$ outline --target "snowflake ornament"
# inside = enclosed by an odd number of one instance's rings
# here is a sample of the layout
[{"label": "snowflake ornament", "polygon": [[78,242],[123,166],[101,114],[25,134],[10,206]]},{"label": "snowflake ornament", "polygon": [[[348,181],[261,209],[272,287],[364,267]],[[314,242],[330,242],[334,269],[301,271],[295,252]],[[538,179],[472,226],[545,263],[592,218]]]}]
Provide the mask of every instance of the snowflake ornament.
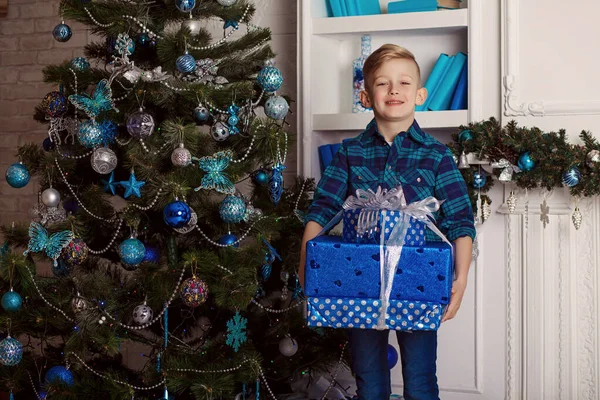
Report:
[{"label": "snowflake ornament", "polygon": [[227,323],[227,335],[226,344],[233,348],[235,352],[238,352],[241,345],[246,342],[247,338],[246,333],[246,329],[247,319],[243,317],[237,312]]},{"label": "snowflake ornament", "polygon": [[205,59],[196,60],[196,67],[193,73],[185,76],[182,79],[211,86],[215,86],[217,88],[221,88],[225,84],[230,82],[224,77],[217,75],[218,71],[218,62],[215,62],[213,59],[207,58]]}]

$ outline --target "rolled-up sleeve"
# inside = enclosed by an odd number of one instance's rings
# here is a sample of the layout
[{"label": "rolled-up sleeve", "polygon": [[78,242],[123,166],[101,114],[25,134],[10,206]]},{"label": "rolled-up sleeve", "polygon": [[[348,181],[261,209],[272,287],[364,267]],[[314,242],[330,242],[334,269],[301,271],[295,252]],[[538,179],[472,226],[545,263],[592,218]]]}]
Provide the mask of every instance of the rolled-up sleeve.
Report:
[{"label": "rolled-up sleeve", "polygon": [[449,149],[447,149],[440,162],[436,178],[435,189],[435,197],[440,200],[444,200],[441,207],[441,218],[439,222],[439,228],[447,237],[449,241],[453,241],[461,237],[470,236],[474,241],[476,234],[473,211],[466,184],[455,162]]},{"label": "rolled-up sleeve", "polygon": [[334,156],[330,164],[324,171],[315,191],[314,198],[304,222],[314,221],[323,227],[340,211],[347,196],[348,184],[348,162],[347,151],[343,142],[338,151]]}]

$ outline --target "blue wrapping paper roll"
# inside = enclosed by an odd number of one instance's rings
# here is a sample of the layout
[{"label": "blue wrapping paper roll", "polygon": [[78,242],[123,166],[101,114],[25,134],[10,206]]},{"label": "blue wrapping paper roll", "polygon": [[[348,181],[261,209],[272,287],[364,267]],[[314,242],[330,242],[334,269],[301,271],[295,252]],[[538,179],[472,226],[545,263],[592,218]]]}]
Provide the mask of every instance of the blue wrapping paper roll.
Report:
[{"label": "blue wrapping paper roll", "polygon": [[[308,297],[340,297],[362,299],[380,299],[380,246],[376,244],[358,244],[345,242],[338,236],[319,236],[307,243],[305,275],[305,292]],[[451,248],[446,243],[436,242],[416,247],[404,246],[395,273],[390,299],[397,300],[431,302],[441,304],[447,304],[450,298],[453,275],[453,261]]]},{"label": "blue wrapping paper roll", "polygon": [[[307,308],[308,314],[307,325],[315,327],[346,328],[376,329],[381,306],[381,301],[377,299],[362,299],[327,297],[313,297],[307,299]],[[437,303],[397,300],[391,299],[385,321],[386,329],[407,331],[416,330],[438,330],[443,314],[443,306]]]},{"label": "blue wrapping paper roll", "polygon": [[[383,220],[383,214],[379,210],[379,219],[376,230],[369,236],[365,234],[359,236],[357,233],[357,225],[361,209],[344,210],[343,217],[343,241],[350,243],[361,243],[380,244],[380,237],[381,227]],[[425,245],[425,224],[411,217],[408,231],[404,241],[404,246],[421,246]],[[384,238],[386,243],[394,226],[402,217],[402,212],[394,210],[387,210],[387,220],[385,226]]]}]

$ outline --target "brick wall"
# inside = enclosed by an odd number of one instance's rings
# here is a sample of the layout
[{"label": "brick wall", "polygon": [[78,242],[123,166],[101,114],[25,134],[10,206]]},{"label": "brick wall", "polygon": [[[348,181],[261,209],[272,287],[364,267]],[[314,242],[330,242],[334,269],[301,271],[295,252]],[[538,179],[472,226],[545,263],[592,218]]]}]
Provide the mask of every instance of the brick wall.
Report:
[{"label": "brick wall", "polygon": [[[93,39],[85,25],[67,21],[73,30],[73,37],[67,43],[59,43],[52,38],[51,31],[60,21],[58,14],[59,0],[10,0],[8,14],[0,18],[0,168],[2,175],[0,182],[0,224],[29,220],[29,210],[37,201],[38,187],[33,180],[25,187],[20,189],[11,188],[4,179],[4,174],[8,166],[18,160],[15,156],[17,146],[30,142],[41,143],[47,135],[47,126],[35,122],[32,118],[34,108],[48,92],[57,88],[42,82],[42,70],[44,66],[61,63],[74,57],[83,55],[83,46]],[[258,10],[254,23],[261,26],[270,26],[273,32],[272,46],[278,54],[277,64],[284,74],[285,80],[283,91],[296,98],[296,0],[254,0]],[[287,164],[286,176],[290,177],[296,174],[296,149],[290,149]],[[290,118],[291,130],[295,130],[295,114]]]}]

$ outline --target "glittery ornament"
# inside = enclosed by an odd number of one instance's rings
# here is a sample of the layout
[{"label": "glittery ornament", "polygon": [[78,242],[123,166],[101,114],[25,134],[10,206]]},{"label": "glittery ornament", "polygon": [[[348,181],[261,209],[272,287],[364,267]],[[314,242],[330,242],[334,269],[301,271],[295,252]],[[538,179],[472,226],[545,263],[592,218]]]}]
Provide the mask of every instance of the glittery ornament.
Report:
[{"label": "glittery ornament", "polygon": [[212,125],[211,130],[211,134],[214,140],[219,141],[223,141],[227,139],[230,135],[229,129],[227,125],[222,122],[219,121]]},{"label": "glittery ornament", "polygon": [[187,13],[194,9],[194,8],[196,4],[196,0],[176,0],[175,3],[176,8],[182,12],[183,12]]},{"label": "glittery ornament", "polygon": [[600,161],[600,151],[595,149],[589,151],[586,156],[586,165],[590,168],[594,168],[599,165]]},{"label": "glittery ornament", "polygon": [[475,189],[479,189],[483,188],[487,181],[487,176],[485,172],[481,171],[477,171],[473,173],[473,181],[472,185]]},{"label": "glittery ornament", "polygon": [[570,187],[571,187],[575,186],[580,183],[581,179],[581,174],[577,167],[573,167],[563,173],[562,177],[562,181],[563,185]]},{"label": "glittery ornament", "polygon": [[510,214],[513,214],[515,211],[517,203],[517,198],[514,192],[515,191],[511,191],[509,196],[506,201],[508,209]]},{"label": "glittery ornament", "polygon": [[143,325],[149,323],[153,318],[153,310],[148,306],[144,303],[135,307],[132,314],[134,322],[139,325]]},{"label": "glittery ornament", "polygon": [[200,125],[205,123],[209,121],[210,117],[211,116],[209,111],[206,107],[202,105],[198,105],[194,110],[194,119],[196,123]]},{"label": "glittery ornament", "polygon": [[530,171],[534,168],[536,163],[535,162],[531,157],[530,152],[526,152],[522,153],[519,157],[517,166],[523,171]]},{"label": "glittery ornament", "polygon": [[[226,246],[238,248],[240,244],[235,242],[239,239],[234,235],[230,233],[219,238],[218,243],[224,245],[228,245]],[[232,244],[235,243],[237,244]]]},{"label": "glittery ornament", "polygon": [[152,135],[155,128],[155,121],[152,115],[140,109],[140,110],[134,113],[129,116],[126,124],[128,133],[136,139],[144,139]]},{"label": "glittery ornament", "polygon": [[94,148],[102,144],[104,138],[102,129],[101,125],[91,120],[87,120],[80,123],[77,135],[77,139],[81,145],[87,148]]},{"label": "glittery ornament", "polygon": [[269,182],[269,193],[271,201],[276,205],[278,204],[280,200],[283,193],[284,185],[284,180],[282,172],[286,168],[283,164],[276,163],[273,167],[271,176]]},{"label": "glittery ornament", "polygon": [[582,224],[582,221],[583,217],[581,212],[580,211],[579,207],[576,206],[572,215],[572,221],[577,231],[578,230],[579,230]]},{"label": "glittery ornament", "polygon": [[61,254],[62,258],[71,265],[75,266],[83,264],[88,257],[89,249],[85,242],[80,238],[75,238],[63,249]]},{"label": "glittery ornament", "polygon": [[47,371],[45,377],[45,381],[50,384],[64,384],[70,387],[75,383],[73,374],[66,368],[62,366],[54,366]]},{"label": "glittery ornament", "polygon": [[279,349],[280,353],[284,355],[284,356],[291,357],[295,355],[298,350],[298,344],[296,340],[289,336],[285,336],[279,343]]},{"label": "glittery ornament", "polygon": [[194,71],[196,67],[196,61],[194,57],[192,55],[188,54],[184,54],[184,55],[178,57],[176,61],[176,66],[178,71],[182,73],[190,73]]},{"label": "glittery ornament", "polygon": [[160,254],[159,250],[155,247],[147,246],[149,245],[145,244],[145,253],[144,262],[157,263],[160,261]]},{"label": "glittery ornament", "polygon": [[41,105],[42,108],[47,115],[53,118],[57,118],[65,114],[67,110],[67,99],[62,93],[57,91],[54,91],[47,94],[43,99]]},{"label": "glittery ornament", "polygon": [[83,57],[76,57],[71,60],[71,68],[75,70],[80,72],[88,70],[90,66],[89,62]]},{"label": "glittery ornament", "polygon": [[171,154],[171,160],[173,165],[179,167],[185,167],[191,163],[192,156],[189,150],[185,148],[183,143],[180,143],[179,147],[173,150]]},{"label": "glittery ornament", "polygon": [[278,90],[281,86],[283,82],[283,77],[281,73],[277,68],[273,66],[267,65],[260,71],[257,77],[257,81],[260,87],[264,89],[267,92],[274,92]]},{"label": "glittery ornament", "polygon": [[217,0],[217,2],[223,6],[228,7],[236,3],[237,0]]},{"label": "glittery ornament", "polygon": [[243,220],[246,212],[246,205],[243,199],[239,197],[230,195],[225,198],[219,205],[219,212],[222,220],[227,223],[238,223]]},{"label": "glittery ornament", "polygon": [[287,102],[283,96],[272,96],[266,101],[264,109],[267,116],[273,119],[278,120],[283,120],[287,115],[289,110],[289,106]]},{"label": "glittery ornament", "polygon": [[56,189],[52,188],[48,188],[43,191],[41,197],[42,202],[45,206],[50,207],[54,207],[58,206],[59,203],[61,198],[60,194]]},{"label": "glittery ornament", "polygon": [[15,366],[19,364],[22,358],[23,352],[23,346],[18,340],[8,336],[0,342],[0,363],[4,366]]},{"label": "glittery ornament", "polygon": [[54,27],[52,34],[55,40],[59,42],[64,42],[68,41],[71,37],[72,35],[72,31],[70,27],[66,24],[65,25],[64,21]]},{"label": "glittery ornament", "polygon": [[163,210],[163,219],[167,225],[173,228],[182,228],[190,221],[191,217],[191,210],[189,206],[184,202],[176,200],[168,204]]},{"label": "glittery ornament", "polygon": [[196,307],[205,302],[207,298],[208,294],[208,288],[205,282],[193,276],[193,277],[185,280],[182,284],[180,288],[180,295],[183,302],[186,306],[191,307]]},{"label": "glittery ornament", "polygon": [[20,188],[24,187],[28,183],[30,179],[30,175],[29,171],[25,165],[19,162],[11,165],[6,172],[6,180],[9,185],[14,188]]},{"label": "glittery ornament", "polygon": [[128,266],[136,266],[144,260],[145,254],[145,247],[142,242],[135,238],[131,237],[132,238],[127,239],[120,244],[118,252],[122,262]]},{"label": "glittery ornament", "polygon": [[11,290],[4,294],[1,300],[1,303],[4,310],[8,312],[15,312],[19,311],[22,305],[22,298],[18,293],[11,289]]},{"label": "glittery ornament", "polygon": [[487,200],[488,199],[484,199],[482,206],[482,217],[485,222],[490,216],[491,214],[491,209],[490,205]]},{"label": "glittery ornament", "polygon": [[109,148],[105,147],[100,147],[95,149],[90,159],[92,168],[99,174],[108,174],[112,172],[116,167],[118,162],[116,154]]},{"label": "glittery ornament", "polygon": [[74,313],[76,314],[86,310],[88,308],[88,304],[86,300],[82,297],[79,294],[72,299],[71,303],[71,307]]}]

